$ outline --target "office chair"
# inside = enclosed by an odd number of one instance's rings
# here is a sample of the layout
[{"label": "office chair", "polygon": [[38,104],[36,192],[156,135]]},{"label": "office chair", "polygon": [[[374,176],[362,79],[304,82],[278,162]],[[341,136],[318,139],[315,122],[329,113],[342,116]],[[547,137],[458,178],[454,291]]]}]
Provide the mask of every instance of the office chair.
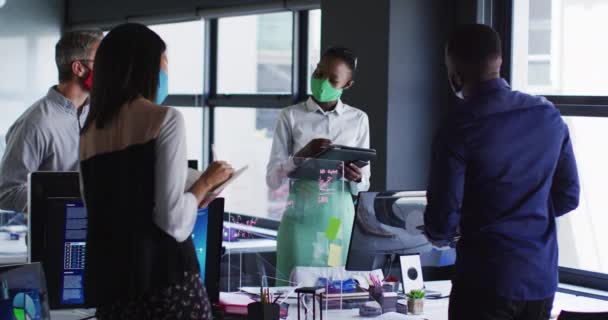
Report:
[{"label": "office chair", "polygon": [[562,311],[558,317],[557,319],[560,320],[608,320],[608,312],[594,313],[571,312],[569,311]]}]

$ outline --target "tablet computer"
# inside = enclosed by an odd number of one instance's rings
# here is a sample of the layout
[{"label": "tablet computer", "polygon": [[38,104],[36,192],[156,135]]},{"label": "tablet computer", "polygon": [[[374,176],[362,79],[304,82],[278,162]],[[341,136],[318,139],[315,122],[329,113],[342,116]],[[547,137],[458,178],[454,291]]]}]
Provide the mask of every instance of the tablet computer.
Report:
[{"label": "tablet computer", "polygon": [[376,151],[373,149],[358,148],[339,145],[332,145],[312,158],[303,161],[297,164],[297,168],[287,175],[292,179],[319,179],[320,169],[331,169],[326,166],[332,165],[332,161],[335,161],[337,165],[339,161],[346,163],[353,163],[359,167],[362,168],[369,164],[369,161],[376,159]]},{"label": "tablet computer", "polygon": [[326,149],[324,150],[316,156],[314,158],[321,160],[325,160],[342,161],[347,163],[354,162],[368,162],[374,160],[376,157],[376,150],[370,149],[351,147],[340,145],[331,145]]}]

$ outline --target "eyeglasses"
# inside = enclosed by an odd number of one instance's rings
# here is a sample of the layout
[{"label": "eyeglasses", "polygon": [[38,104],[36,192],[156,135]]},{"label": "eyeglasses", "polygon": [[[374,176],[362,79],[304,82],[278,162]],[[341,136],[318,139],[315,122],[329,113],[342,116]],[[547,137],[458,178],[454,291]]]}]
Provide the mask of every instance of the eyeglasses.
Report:
[{"label": "eyeglasses", "polygon": [[82,63],[82,64],[86,64],[90,62],[91,63],[93,64],[94,62],[94,60],[88,59],[83,59],[79,60],[76,61],[78,61]]}]

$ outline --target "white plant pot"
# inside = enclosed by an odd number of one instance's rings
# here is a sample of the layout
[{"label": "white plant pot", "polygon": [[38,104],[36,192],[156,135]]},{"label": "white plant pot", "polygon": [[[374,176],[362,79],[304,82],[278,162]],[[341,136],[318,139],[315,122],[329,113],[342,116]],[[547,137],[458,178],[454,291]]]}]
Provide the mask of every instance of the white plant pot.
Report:
[{"label": "white plant pot", "polygon": [[408,306],[409,312],[415,315],[419,315],[423,313],[424,309],[424,299],[408,299]]}]

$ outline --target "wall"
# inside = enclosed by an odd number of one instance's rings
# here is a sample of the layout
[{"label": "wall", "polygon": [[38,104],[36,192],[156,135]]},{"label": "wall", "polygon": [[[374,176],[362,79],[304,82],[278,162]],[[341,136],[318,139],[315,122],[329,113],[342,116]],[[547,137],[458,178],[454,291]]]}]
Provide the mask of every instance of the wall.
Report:
[{"label": "wall", "polygon": [[346,103],[361,109],[369,115],[371,146],[377,150],[379,159],[372,163],[372,189],[383,189],[386,185],[387,169],[386,162],[388,129],[387,124],[388,88],[389,52],[389,22],[390,0],[374,0],[374,6],[366,1],[332,0],[324,0],[322,4],[322,22],[321,43],[322,51],[332,46],[344,46],[352,49],[358,55],[358,67],[353,88],[345,91],[343,99]]},{"label": "wall", "polygon": [[372,190],[426,190],[431,145],[434,132],[444,110],[451,101],[443,57],[444,43],[456,21],[467,22],[475,17],[475,0],[466,0],[466,5],[457,7],[455,1],[431,0],[377,0],[372,7],[367,1],[327,0],[322,2],[322,48],[338,44],[352,48],[359,57],[359,69],[357,73],[355,87],[344,95],[345,101],[364,110],[370,118],[372,147],[378,151],[378,158],[372,166]]},{"label": "wall", "polygon": [[57,73],[54,61],[54,46],[60,35],[63,20],[64,6],[64,0],[7,0],[6,4],[0,10],[0,76],[0,129],[0,155],[3,151],[4,137],[7,129],[27,107],[44,95],[50,86],[57,82]]},{"label": "wall", "polygon": [[426,190],[431,150],[431,144],[435,130],[443,111],[450,103],[449,87],[444,64],[444,45],[453,24],[453,1],[436,0],[408,1],[392,0],[390,14],[388,93],[387,140],[388,149],[386,162],[388,170],[386,190]]}]

